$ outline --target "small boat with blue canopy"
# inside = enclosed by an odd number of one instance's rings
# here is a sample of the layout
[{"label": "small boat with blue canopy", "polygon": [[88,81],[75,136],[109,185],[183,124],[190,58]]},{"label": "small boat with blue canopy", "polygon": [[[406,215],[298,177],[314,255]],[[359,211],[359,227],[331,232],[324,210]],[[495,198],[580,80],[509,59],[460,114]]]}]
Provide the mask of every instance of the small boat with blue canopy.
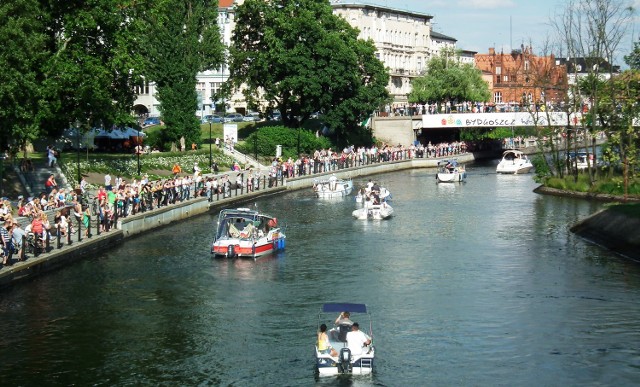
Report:
[{"label": "small boat with blue canopy", "polygon": [[[330,325],[334,327],[326,331],[328,338],[328,348],[324,348],[327,343],[320,343],[318,339],[315,346],[316,369],[320,376],[327,376],[343,374],[371,374],[373,370],[375,351],[373,344],[372,319],[365,304],[347,303],[325,303],[322,307],[318,317],[318,332],[322,331],[322,326]],[[366,338],[369,344],[364,344],[357,339],[361,337]],[[364,325],[368,319],[368,328]],[[359,328],[352,328],[355,324]]]}]

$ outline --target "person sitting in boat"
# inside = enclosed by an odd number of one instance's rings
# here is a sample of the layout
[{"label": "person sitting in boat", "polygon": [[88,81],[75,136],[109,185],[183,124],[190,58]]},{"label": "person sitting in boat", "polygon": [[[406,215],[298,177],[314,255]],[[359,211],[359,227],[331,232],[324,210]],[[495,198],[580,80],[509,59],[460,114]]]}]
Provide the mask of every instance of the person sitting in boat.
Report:
[{"label": "person sitting in boat", "polygon": [[372,191],[371,196],[371,201],[373,205],[379,205],[380,203],[380,197],[378,192],[376,191]]},{"label": "person sitting in boat", "polygon": [[323,354],[329,354],[334,357],[338,355],[337,351],[333,348],[330,344],[329,338],[326,332],[327,328],[326,324],[322,323],[320,327],[320,331],[318,333],[318,341],[317,343],[318,351]]},{"label": "person sitting in boat", "polygon": [[342,342],[346,342],[346,338],[347,334],[351,329],[353,323],[350,319],[350,312],[344,311],[337,317],[334,323],[337,327],[337,330],[332,331],[335,338],[335,334],[337,331],[337,340]]},{"label": "person sitting in boat", "polygon": [[335,191],[337,186],[337,178],[334,173],[333,175],[329,178],[329,184],[330,190]]},{"label": "person sitting in boat", "polygon": [[356,322],[354,322],[351,327],[351,331],[347,333],[346,337],[347,345],[352,355],[361,355],[364,351],[365,347],[371,344],[371,339],[363,332],[359,330],[359,324]]}]

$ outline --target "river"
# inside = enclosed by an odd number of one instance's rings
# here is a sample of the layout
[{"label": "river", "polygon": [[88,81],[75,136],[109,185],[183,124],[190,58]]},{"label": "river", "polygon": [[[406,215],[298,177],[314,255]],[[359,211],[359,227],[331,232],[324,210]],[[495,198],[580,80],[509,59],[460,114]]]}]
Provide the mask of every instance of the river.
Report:
[{"label": "river", "polygon": [[[356,221],[350,215],[355,206],[353,196],[343,200],[318,200],[307,190],[263,198],[251,203],[287,225],[288,246],[284,253],[256,261],[215,259],[208,253],[217,214],[201,216],[128,240],[120,246],[0,293],[0,381],[14,386],[45,385],[169,385],[300,386],[317,385],[441,386],[488,385],[531,386],[637,385],[640,381],[640,265],[573,236],[568,227],[599,209],[602,204],[573,199],[536,195],[532,176],[496,176],[495,162],[467,165],[468,177],[466,184],[435,184],[434,170],[424,169],[371,176],[393,192],[394,218],[384,221]],[[334,301],[366,303],[372,312],[376,367],[373,376],[317,379],[313,370],[313,348],[320,304]],[[369,178],[356,179],[355,186],[363,186]]]}]

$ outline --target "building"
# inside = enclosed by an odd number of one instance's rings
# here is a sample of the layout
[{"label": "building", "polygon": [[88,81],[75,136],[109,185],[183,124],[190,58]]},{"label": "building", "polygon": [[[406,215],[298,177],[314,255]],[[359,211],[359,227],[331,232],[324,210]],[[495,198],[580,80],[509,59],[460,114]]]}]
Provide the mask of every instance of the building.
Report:
[{"label": "building", "polygon": [[[581,79],[588,77],[590,75],[597,75],[600,80],[603,81],[610,79],[612,76],[620,73],[620,66],[616,66],[611,64],[606,60],[602,58],[590,58],[579,57],[575,58],[556,58],[556,65],[566,67],[568,88],[568,99],[572,101],[574,96],[573,92]],[[586,108],[590,108],[591,102],[586,98],[582,98],[582,102]]]},{"label": "building", "polygon": [[566,67],[557,63],[554,56],[537,56],[533,54],[532,47],[523,47],[518,50],[514,50],[510,53],[496,52],[494,48],[489,48],[489,54],[475,54],[476,65],[483,73],[483,78],[492,80],[489,85],[493,95],[493,104],[528,104],[544,102],[548,105],[564,102],[567,90],[567,74]]},{"label": "building", "polygon": [[335,14],[345,19],[352,26],[360,30],[359,38],[372,40],[377,50],[376,55],[389,70],[390,75],[389,92],[395,103],[406,103],[408,94],[411,90],[411,80],[423,73],[429,59],[433,54],[433,50],[439,43],[443,47],[455,43],[455,39],[443,36],[435,44],[432,40],[432,28],[431,21],[433,17],[430,15],[374,5],[352,2],[346,3],[334,0],[331,5]]},{"label": "building", "polygon": [[[388,89],[395,105],[407,103],[407,95],[411,92],[411,80],[423,74],[430,58],[446,49],[455,49],[457,40],[451,37],[432,31],[431,15],[369,4],[354,3],[345,3],[333,0],[331,4],[334,14],[341,16],[352,26],[360,31],[359,38],[372,40],[377,50],[376,55],[389,70],[390,78]],[[228,70],[226,65],[218,69],[201,72],[197,77],[197,88],[200,110],[196,113],[203,116],[214,112],[216,105],[220,107],[224,103],[227,111],[246,113],[247,107],[241,93],[236,93],[229,101],[216,101],[216,93],[228,78]],[[245,0],[219,0],[219,9],[218,22],[223,40],[226,46],[230,46],[232,32],[235,26],[234,7],[242,4]],[[159,116],[159,102],[155,97],[155,86],[152,81],[138,87],[138,95],[134,109],[137,115]],[[466,56],[461,56],[459,60],[468,62],[474,53],[467,52]]]}]

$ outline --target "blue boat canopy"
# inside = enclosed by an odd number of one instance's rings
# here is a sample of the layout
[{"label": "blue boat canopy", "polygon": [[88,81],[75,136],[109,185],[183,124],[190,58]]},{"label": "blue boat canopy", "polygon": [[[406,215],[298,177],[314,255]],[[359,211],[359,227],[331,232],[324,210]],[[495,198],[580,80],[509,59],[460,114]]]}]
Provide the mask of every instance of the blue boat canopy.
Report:
[{"label": "blue boat canopy", "polygon": [[343,303],[327,303],[323,305],[322,312],[334,312],[338,313],[342,312],[347,311],[351,313],[367,313],[367,309],[365,304]]}]

